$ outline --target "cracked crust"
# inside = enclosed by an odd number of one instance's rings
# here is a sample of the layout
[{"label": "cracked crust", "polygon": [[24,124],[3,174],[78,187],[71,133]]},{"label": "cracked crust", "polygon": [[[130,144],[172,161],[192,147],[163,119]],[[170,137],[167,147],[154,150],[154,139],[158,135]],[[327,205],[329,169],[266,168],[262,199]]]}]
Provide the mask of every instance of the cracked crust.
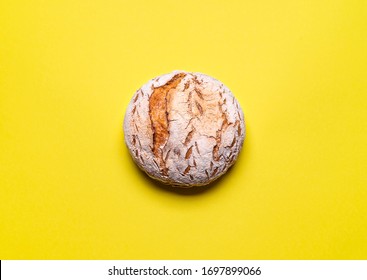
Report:
[{"label": "cracked crust", "polygon": [[213,181],[225,173],[235,162],[242,147],[245,136],[245,126],[243,112],[230,90],[217,80],[204,74],[179,71],[157,77],[151,80],[135,93],[127,109],[124,121],[125,140],[130,153],[137,165],[151,177],[164,183],[180,187],[188,187],[205,185]]},{"label": "cracked crust", "polygon": [[166,166],[166,161],[163,157],[163,151],[162,147],[166,144],[170,134],[169,130],[169,126],[170,122],[168,119],[168,105],[170,102],[170,95],[186,74],[180,72],[165,84],[161,86],[152,88],[153,91],[149,99],[149,111],[150,119],[152,127],[153,135],[153,147],[152,151],[158,162],[163,175],[166,176],[168,175],[168,169]]}]

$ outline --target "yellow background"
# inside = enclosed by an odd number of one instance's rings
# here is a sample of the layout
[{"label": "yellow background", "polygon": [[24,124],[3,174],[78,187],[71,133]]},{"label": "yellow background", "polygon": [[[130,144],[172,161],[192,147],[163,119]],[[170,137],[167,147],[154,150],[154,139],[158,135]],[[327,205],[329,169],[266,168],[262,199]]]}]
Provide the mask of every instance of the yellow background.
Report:
[{"label": "yellow background", "polygon": [[[0,259],[366,259],[367,254],[367,1],[101,1],[39,1],[1,0],[0,9]],[[151,78],[177,69],[202,72],[218,78],[233,91],[244,111],[247,124],[247,137],[240,158],[229,174],[205,191],[197,194],[182,194],[166,190],[153,183],[134,165],[123,142],[122,122],[127,104],[135,91]]]}]

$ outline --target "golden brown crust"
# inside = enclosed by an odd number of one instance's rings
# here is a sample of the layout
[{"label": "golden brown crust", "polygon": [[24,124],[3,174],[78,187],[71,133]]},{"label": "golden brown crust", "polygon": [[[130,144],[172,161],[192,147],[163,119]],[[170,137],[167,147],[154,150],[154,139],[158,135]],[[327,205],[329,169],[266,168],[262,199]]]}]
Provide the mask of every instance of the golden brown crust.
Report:
[{"label": "golden brown crust", "polygon": [[165,161],[163,157],[163,150],[160,148],[166,143],[169,136],[169,132],[168,127],[169,123],[167,118],[168,112],[168,96],[169,92],[177,87],[177,86],[186,75],[185,73],[180,73],[175,75],[172,79],[165,84],[159,87],[154,88],[151,96],[149,100],[149,112],[153,133],[153,155],[157,158],[160,169],[161,168],[163,175],[167,176],[168,171],[165,165]]},{"label": "golden brown crust", "polygon": [[205,185],[213,181],[225,173],[236,160],[241,149],[245,135],[245,129],[243,113],[238,103],[228,88],[218,81],[208,76],[198,73],[177,71],[172,73],[154,78],[137,91],[130,103],[124,120],[125,139],[130,152],[136,164],[151,177],[169,185],[184,187],[189,187]]}]

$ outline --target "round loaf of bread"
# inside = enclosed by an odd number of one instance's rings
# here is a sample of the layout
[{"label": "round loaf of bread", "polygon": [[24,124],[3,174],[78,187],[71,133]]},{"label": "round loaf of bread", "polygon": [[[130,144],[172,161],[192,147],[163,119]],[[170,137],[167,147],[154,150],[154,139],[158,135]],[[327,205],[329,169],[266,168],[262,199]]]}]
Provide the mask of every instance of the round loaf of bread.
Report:
[{"label": "round loaf of bread", "polygon": [[136,92],[128,106],[124,120],[124,129],[125,141],[129,151],[136,164],[151,177],[167,184],[180,187],[188,187],[205,185],[213,181],[225,173],[235,162],[243,145],[245,134],[245,127],[243,111],[230,90],[219,81],[204,74],[179,71],[175,71],[171,73],[156,77],[144,85]]}]

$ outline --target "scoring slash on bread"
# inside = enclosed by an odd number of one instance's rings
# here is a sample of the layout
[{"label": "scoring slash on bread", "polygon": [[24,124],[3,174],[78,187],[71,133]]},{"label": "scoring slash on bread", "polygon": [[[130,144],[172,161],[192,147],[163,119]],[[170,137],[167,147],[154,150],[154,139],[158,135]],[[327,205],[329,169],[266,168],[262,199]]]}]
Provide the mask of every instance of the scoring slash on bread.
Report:
[{"label": "scoring slash on bread", "polygon": [[169,185],[180,187],[189,187],[206,185],[223,175],[235,162],[243,145],[245,134],[245,125],[243,112],[239,104],[229,89],[217,80],[204,74],[181,71],[174,72],[156,77],[141,87],[135,94],[129,104],[124,119],[124,129],[125,141],[129,151],[136,164],[151,177]]}]

